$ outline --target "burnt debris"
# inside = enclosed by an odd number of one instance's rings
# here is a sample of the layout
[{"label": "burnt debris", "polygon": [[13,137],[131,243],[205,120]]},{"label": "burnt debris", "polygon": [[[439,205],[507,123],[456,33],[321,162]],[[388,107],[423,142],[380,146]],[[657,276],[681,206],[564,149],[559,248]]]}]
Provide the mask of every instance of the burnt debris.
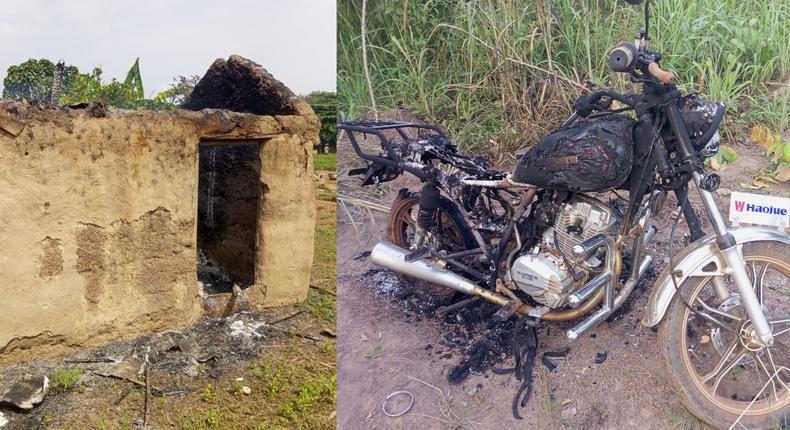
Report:
[{"label": "burnt debris", "polygon": [[277,80],[260,65],[237,55],[232,55],[228,60],[222,59],[215,60],[206,73],[196,86],[191,94],[181,107],[184,109],[196,111],[207,108],[223,109],[260,115],[298,115],[297,109],[294,104],[296,97],[284,84]]}]

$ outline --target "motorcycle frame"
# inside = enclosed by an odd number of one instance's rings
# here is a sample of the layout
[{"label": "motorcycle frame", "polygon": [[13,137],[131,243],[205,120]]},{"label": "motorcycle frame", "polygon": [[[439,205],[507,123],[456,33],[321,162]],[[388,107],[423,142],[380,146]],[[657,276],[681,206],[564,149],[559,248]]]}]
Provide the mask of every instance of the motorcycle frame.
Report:
[{"label": "motorcycle frame", "polygon": [[[695,150],[678,106],[680,94],[674,84],[662,84],[650,78],[646,70],[640,75],[643,85],[643,94],[624,95],[611,91],[600,91],[590,96],[592,101],[607,96],[634,108],[638,119],[634,134],[634,157],[642,161],[641,165],[634,166],[628,180],[629,204],[618,235],[605,238],[606,254],[605,271],[612,274],[600,291],[588,299],[587,306],[581,306],[576,313],[569,311],[572,317],[590,310],[602,300],[602,307],[568,331],[567,338],[573,339],[603,321],[625,302],[652,261],[652,257],[643,253],[645,243],[649,237],[650,199],[643,203],[644,197],[657,189],[656,174],[670,182],[679,202],[688,199],[688,182],[694,182],[714,231],[711,235],[706,236],[689,252],[682,254],[678,267],[694,266],[701,254],[692,250],[703,248],[716,256],[718,262],[716,276],[731,276],[753,326],[752,341],[767,346],[773,345],[773,338],[768,320],[763,313],[744,266],[740,239],[771,240],[790,243],[764,230],[733,234],[727,227],[711,193],[702,187],[703,173],[702,161]],[[484,253],[491,265],[484,298],[500,305],[511,305],[515,313],[548,319],[549,310],[521,304],[497,292],[497,280],[503,277],[498,262],[507,257],[509,244],[514,235],[519,246],[518,224],[529,207],[537,189],[531,185],[514,183],[507,178],[475,178],[462,180],[462,185],[525,191],[523,197],[497,244],[490,249],[476,229],[471,227],[470,217],[462,205],[442,187],[444,178],[440,169],[411,161],[402,161],[383,132],[394,129],[406,140],[405,128],[429,129],[446,138],[446,134],[436,126],[406,123],[380,125],[339,124],[339,128],[347,131],[354,150],[360,157],[373,163],[408,172],[419,178],[425,186],[437,187],[457,204],[469,229],[478,244],[478,249],[449,255],[423,250],[406,257],[414,259],[429,257],[472,275],[482,281],[480,273],[455,259],[479,253]],[[656,282],[643,321],[647,325],[655,325],[661,320],[679,285],[690,276],[687,272],[667,268]],[[628,238],[633,238],[632,257],[634,268],[618,293],[621,251]],[[380,156],[364,153],[356,139],[355,133],[374,134],[379,138],[387,156]],[[664,120],[668,122],[675,137],[675,150],[681,158],[679,164],[670,162],[667,148],[660,134]],[[690,228],[692,241],[703,235],[693,208],[686,204],[683,213]],[[726,294],[726,288],[716,288],[720,295]],[[578,115],[574,114],[567,123],[575,121]],[[714,283],[721,285],[721,277]]]}]

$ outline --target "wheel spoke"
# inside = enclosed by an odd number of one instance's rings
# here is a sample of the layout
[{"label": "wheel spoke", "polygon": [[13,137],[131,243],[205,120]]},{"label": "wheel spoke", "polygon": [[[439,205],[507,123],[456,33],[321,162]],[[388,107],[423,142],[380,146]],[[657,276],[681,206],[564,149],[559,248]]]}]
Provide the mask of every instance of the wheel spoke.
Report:
[{"label": "wheel spoke", "polygon": [[[778,393],[775,382],[773,377],[773,373],[769,371],[769,370],[763,361],[760,357],[758,353],[754,352],[753,355],[755,358],[755,362],[759,363],[760,366],[767,375],[770,383],[772,387],[772,391],[777,401],[779,400]],[[765,386],[760,377],[761,386]],[[760,373],[758,368],[758,370],[758,376]]]},{"label": "wheel spoke", "polygon": [[769,324],[771,324],[772,331],[774,331],[773,336],[775,337],[785,333],[790,332],[790,327],[785,328],[778,331],[775,331],[778,329],[773,325],[786,324],[790,323],[790,317],[785,316],[783,317],[769,320]]},{"label": "wheel spoke", "polygon": [[[726,352],[722,356],[720,360],[711,372],[704,376],[702,381],[704,384],[721,372],[722,368],[726,365],[727,361],[739,345],[739,340],[735,338],[735,341],[728,347]],[[735,361],[736,365],[740,358]]]},{"label": "wheel spoke", "polygon": [[[703,308],[709,312],[734,321],[738,323],[742,322],[740,318],[736,316],[720,310],[712,307],[704,302],[700,297],[696,297],[696,302],[700,304]],[[709,319],[714,317],[708,315]]]},{"label": "wheel spoke", "polygon": [[[722,371],[718,373],[718,377],[716,379],[714,386],[712,387],[712,391],[715,395],[721,382],[724,377],[740,362],[743,357],[747,355],[748,351],[744,348],[740,348],[737,355],[735,360]],[[736,343],[737,346],[737,340]]]},{"label": "wheel spoke", "polygon": [[790,390],[787,385],[782,379],[780,375],[780,369],[776,367],[776,365],[773,358],[773,354],[771,352],[771,348],[765,348],[772,370],[773,371],[772,376],[779,381],[781,385],[786,389],[784,390]]}]

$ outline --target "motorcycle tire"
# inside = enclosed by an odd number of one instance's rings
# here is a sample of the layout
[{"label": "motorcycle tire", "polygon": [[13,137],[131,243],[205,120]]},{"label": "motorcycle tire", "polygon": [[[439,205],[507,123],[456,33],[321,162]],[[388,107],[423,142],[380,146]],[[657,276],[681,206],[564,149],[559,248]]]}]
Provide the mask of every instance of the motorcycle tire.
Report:
[{"label": "motorcycle tire", "polygon": [[[707,357],[704,348],[711,349],[707,345],[697,346],[688,342],[696,335],[707,332],[695,332],[689,310],[676,294],[659,328],[658,334],[659,346],[671,385],[680,396],[685,407],[694,415],[715,428],[726,429],[737,421],[743,426],[736,428],[764,429],[787,428],[790,423],[790,390],[781,390],[781,385],[777,383],[780,390],[775,404],[766,400],[749,407],[747,399],[738,399],[738,393],[731,393],[729,397],[717,395],[718,385],[706,390],[708,386],[704,376],[700,375],[690,357]],[[771,265],[771,270],[790,279],[790,246],[775,242],[752,242],[743,245],[743,253],[747,266],[753,262],[759,267],[760,262]],[[723,366],[705,367],[702,371],[709,375],[713,370],[720,369],[714,376],[723,382],[742,386],[748,382],[734,377],[735,368],[751,369],[746,364],[753,364],[743,359],[752,359],[759,374],[756,360],[748,356],[736,359],[732,369],[726,359]],[[696,303],[696,298],[708,284],[708,278],[696,277],[685,280],[679,287],[679,291],[690,304]],[[783,334],[777,338],[773,348],[780,348],[790,342],[790,334]],[[713,353],[710,359],[720,365],[723,355],[720,351],[718,357]],[[714,344],[706,334],[699,339],[708,338],[700,344]],[[777,366],[790,366],[787,360],[782,360]],[[725,370],[723,376],[730,379],[718,378],[720,371]],[[764,310],[772,305],[763,300]],[[774,354],[788,355],[774,349]],[[762,375],[767,385],[768,376]],[[757,393],[752,393],[752,399],[757,398]],[[789,375],[781,379],[786,383]],[[786,297],[790,290],[783,290]],[[730,292],[736,287],[730,286]],[[731,344],[738,345],[734,340]]]}]

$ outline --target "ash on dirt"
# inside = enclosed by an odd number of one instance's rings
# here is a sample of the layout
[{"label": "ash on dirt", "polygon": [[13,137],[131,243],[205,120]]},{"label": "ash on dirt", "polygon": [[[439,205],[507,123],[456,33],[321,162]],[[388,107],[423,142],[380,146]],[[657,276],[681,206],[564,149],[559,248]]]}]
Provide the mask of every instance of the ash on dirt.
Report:
[{"label": "ash on dirt", "polygon": [[[82,351],[71,357],[58,360],[41,360],[7,368],[0,368],[0,390],[30,375],[47,375],[58,369],[80,367],[84,373],[79,383],[91,386],[105,379],[101,375],[112,375],[114,370],[120,363],[132,361],[142,363],[147,354],[152,370],[190,377],[198,376],[198,367],[204,375],[213,378],[218,378],[236,362],[255,359],[266,345],[288,336],[291,321],[270,325],[266,321],[272,321],[294,309],[279,309],[275,311],[256,313],[239,313],[223,318],[207,318],[180,331],[171,330],[156,334],[143,336],[132,340],[115,342],[95,349]],[[68,408],[68,401],[60,394],[50,392],[45,400],[47,409],[37,408],[25,413],[12,409],[2,409],[14,428],[37,428],[44,413],[57,409]],[[177,386],[160,386],[155,380],[153,384],[166,393],[183,392],[184,388]]]},{"label": "ash on dirt", "polygon": [[402,277],[390,271],[382,269],[371,269],[362,277],[376,289],[377,293],[388,298],[394,307],[398,308],[408,317],[433,319],[441,323],[441,327],[444,332],[440,343],[446,348],[461,352],[462,360],[449,372],[448,379],[453,384],[462,383],[471,373],[482,374],[512,354],[512,339],[516,321],[511,319],[505,322],[494,321],[492,317],[497,310],[498,306],[485,302],[479,302],[446,314],[439,319],[434,312],[440,307],[468,298],[462,295],[437,295],[437,287]]},{"label": "ash on dirt", "polygon": [[420,281],[411,280],[384,269],[372,269],[363,275],[363,279],[369,282],[376,290],[377,294],[393,299],[391,303],[408,316],[413,316],[419,319],[433,316],[436,309],[443,305],[432,293],[434,287]]},{"label": "ash on dirt", "polygon": [[227,272],[217,263],[205,258],[201,250],[199,250],[197,264],[197,278],[200,283],[202,292],[208,295],[231,292],[233,289],[234,284],[239,286],[242,290],[249,288],[252,284],[234,280],[232,276]]},{"label": "ash on dirt", "polygon": [[448,313],[444,319],[444,323],[451,327],[451,337],[445,336],[445,341],[452,338],[452,342],[446,342],[445,345],[458,347],[464,354],[461,362],[454,367],[448,375],[448,382],[458,384],[462,382],[471,374],[481,374],[501,362],[508,356],[512,354],[512,340],[516,323],[513,319],[503,322],[495,321],[491,318],[497,310],[496,305],[483,302],[463,308],[456,312]]}]

